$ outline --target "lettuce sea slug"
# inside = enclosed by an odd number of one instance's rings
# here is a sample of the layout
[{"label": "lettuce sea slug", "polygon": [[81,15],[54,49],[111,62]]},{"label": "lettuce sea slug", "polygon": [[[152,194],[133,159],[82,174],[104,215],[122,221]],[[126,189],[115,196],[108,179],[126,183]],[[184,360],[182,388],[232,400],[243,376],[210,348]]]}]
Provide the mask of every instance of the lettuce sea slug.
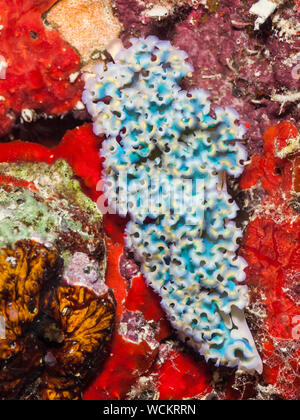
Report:
[{"label": "lettuce sea slug", "polygon": [[215,118],[210,115],[210,104],[207,92],[195,89],[188,92],[181,89],[179,82],[194,69],[186,62],[188,55],[172,46],[169,42],[150,37],[146,39],[131,39],[132,47],[119,51],[114,63],[96,65],[93,75],[87,75],[83,100],[94,121],[94,133],[99,134],[104,132],[107,137],[103,144],[101,153],[104,158],[105,195],[109,202],[111,210],[130,216],[131,220],[127,226],[127,245],[133,249],[147,282],[162,298],[162,305],[179,336],[208,360],[212,360],[219,365],[262,371],[262,364],[243,312],[249,301],[247,286],[241,284],[245,279],[246,260],[236,255],[238,247],[237,240],[243,235],[234,222],[238,208],[226,189],[226,183],[221,181],[225,173],[238,178],[243,172],[243,163],[247,158],[246,150],[235,140],[241,139],[246,129],[237,123],[238,116],[233,109],[215,109]]}]

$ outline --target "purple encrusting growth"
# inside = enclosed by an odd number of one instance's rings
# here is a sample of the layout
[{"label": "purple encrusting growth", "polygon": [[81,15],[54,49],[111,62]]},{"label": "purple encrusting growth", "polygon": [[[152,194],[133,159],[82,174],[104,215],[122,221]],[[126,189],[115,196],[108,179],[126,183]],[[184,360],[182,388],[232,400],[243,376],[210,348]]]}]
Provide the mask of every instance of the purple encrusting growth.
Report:
[{"label": "purple encrusting growth", "polygon": [[[148,2],[130,0],[130,9],[127,0],[116,0],[117,12],[125,30],[122,38],[125,46],[131,36],[146,36],[150,34],[172,37],[172,44],[188,52],[189,58],[195,70],[191,78],[185,80],[185,88],[200,87],[210,92],[212,102],[224,106],[233,106],[239,113],[242,121],[250,125],[247,134],[249,156],[260,151],[263,135],[267,127],[287,119],[300,121],[300,113],[298,102],[290,95],[299,91],[300,78],[293,71],[300,63],[300,45],[297,35],[297,25],[299,21],[299,13],[296,9],[296,3],[288,2],[276,12],[256,32],[254,28],[256,17],[248,12],[256,0],[242,2],[238,0],[208,1],[193,1],[188,0],[177,2],[181,7],[170,9],[169,15],[161,18],[144,18],[149,6]],[[175,3],[157,0],[150,3],[157,4]]]}]

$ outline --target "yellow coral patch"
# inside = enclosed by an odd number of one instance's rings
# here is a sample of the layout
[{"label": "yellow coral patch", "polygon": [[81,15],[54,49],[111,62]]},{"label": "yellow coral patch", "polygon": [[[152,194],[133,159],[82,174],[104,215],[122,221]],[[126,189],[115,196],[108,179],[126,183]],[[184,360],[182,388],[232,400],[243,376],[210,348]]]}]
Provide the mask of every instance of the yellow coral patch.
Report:
[{"label": "yellow coral patch", "polygon": [[298,195],[300,192],[300,156],[299,156],[295,159],[294,164],[294,190]]},{"label": "yellow coral patch", "polygon": [[121,23],[114,15],[110,0],[61,0],[56,3],[49,11],[46,16],[46,20],[53,28],[57,29],[63,38],[78,51],[82,58],[83,62],[87,63],[92,59],[100,58],[97,53],[105,50],[114,39],[118,38],[122,28]]}]

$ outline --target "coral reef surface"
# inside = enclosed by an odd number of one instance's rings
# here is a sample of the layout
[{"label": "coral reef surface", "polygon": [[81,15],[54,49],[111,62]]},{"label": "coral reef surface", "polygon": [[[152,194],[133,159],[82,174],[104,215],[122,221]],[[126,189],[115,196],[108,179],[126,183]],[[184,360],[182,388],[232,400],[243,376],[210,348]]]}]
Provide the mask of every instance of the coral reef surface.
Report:
[{"label": "coral reef surface", "polygon": [[[109,357],[104,363],[103,368],[95,372],[97,378],[84,392],[84,399],[198,399],[246,400],[251,399],[297,399],[297,381],[295,359],[291,358],[293,346],[298,345],[295,339],[280,339],[276,332],[272,337],[264,323],[271,323],[275,313],[279,323],[272,329],[280,328],[288,307],[296,311],[295,303],[299,301],[297,294],[297,284],[287,275],[285,293],[293,298],[293,305],[289,299],[284,305],[279,305],[275,294],[271,300],[257,294],[258,286],[252,287],[252,281],[258,281],[260,275],[264,273],[264,284],[259,286],[273,291],[273,272],[267,277],[269,259],[261,259],[256,252],[256,267],[261,271],[254,273],[249,285],[249,291],[252,297],[250,305],[246,311],[246,317],[264,361],[264,370],[263,375],[250,376],[235,370],[215,367],[212,363],[206,363],[192,351],[177,342],[168,323],[165,318],[158,298],[140,275],[139,266],[132,258],[132,254],[124,245],[124,229],[127,221],[107,213],[104,217],[104,227],[107,234],[107,267],[106,282],[109,288],[113,289],[117,304],[116,326]],[[96,201],[100,192],[96,191],[99,178],[101,161],[99,157],[100,139],[93,134],[91,125],[86,125],[67,133],[58,148],[50,149],[33,143],[17,142],[0,145],[0,161],[8,162],[21,161],[47,162],[51,163],[62,157],[72,165],[74,171],[82,180],[82,185],[90,196]],[[265,152],[252,161],[260,160],[259,171],[261,179],[267,189],[266,181],[276,175],[277,182],[283,178],[277,175],[272,144],[281,144],[279,150],[297,142],[296,130],[289,125],[283,125],[279,137],[277,129],[272,129],[268,138],[270,154]],[[232,191],[233,195],[244,209],[250,209],[250,216],[258,201],[266,195],[259,182],[253,191],[251,186],[257,182],[257,168],[256,164],[247,167],[242,183],[246,195],[242,203],[240,190]],[[283,249],[289,250],[289,243],[296,252],[299,247],[299,239],[295,236],[291,243],[291,236],[282,235],[283,248],[278,252],[279,241],[268,242],[275,252],[283,253]],[[290,196],[292,181],[296,172],[288,170],[279,190]],[[277,164],[281,162],[296,170],[297,154],[293,153],[288,159],[277,160]],[[299,337],[296,320],[293,316],[287,330],[292,337]],[[293,209],[296,197],[293,193],[288,204],[280,218],[285,216],[286,209]],[[25,365],[30,353],[24,352],[22,361]],[[271,190],[274,197],[277,191],[276,181]],[[261,213],[257,226],[264,220],[264,212]],[[242,249],[242,255],[247,259],[248,248],[246,253]],[[276,268],[280,277],[280,266],[278,262]],[[251,264],[245,271],[251,273]],[[297,260],[293,259],[294,266],[299,271],[296,264]],[[259,238],[255,235],[254,242]],[[292,235],[296,235],[295,228]],[[263,241],[263,236],[258,240]]]},{"label": "coral reef surface", "polygon": [[182,1],[176,2],[177,6],[163,16],[151,16],[145,19],[145,13],[156,4],[162,5],[175,3],[170,1],[116,0],[117,15],[125,28],[121,38],[127,47],[131,37],[145,37],[149,35],[155,35],[162,39],[170,40],[175,45],[189,53],[189,62],[195,67],[191,78],[184,79],[187,87],[205,88],[209,93],[213,106],[230,106],[235,108],[244,122],[248,125],[247,138],[247,148],[251,155],[260,153],[263,143],[264,132],[271,125],[289,119],[298,125],[299,119],[299,62],[300,58],[299,43],[299,0],[286,1],[267,17],[264,23],[256,30],[255,25],[258,15],[249,12],[258,1],[222,0]]},{"label": "coral reef surface", "polygon": [[[160,305],[160,299],[142,276],[145,255],[140,260],[124,235],[129,219],[110,214],[104,214],[103,222],[106,238],[106,260],[97,253],[100,259],[82,247],[97,244],[80,229],[84,204],[71,202],[58,191],[51,191],[52,178],[47,188],[51,199],[28,173],[30,165],[21,164],[24,173],[15,176],[16,164],[8,175],[10,165],[4,165],[0,179],[2,198],[9,197],[5,204],[14,207],[11,193],[23,196],[15,208],[17,226],[1,223],[0,338],[4,335],[3,312],[6,319],[8,346],[0,339],[0,392],[3,399],[33,398],[62,399],[79,398],[94,399],[195,399],[250,400],[299,399],[299,197],[300,189],[299,124],[299,30],[300,0],[150,0],[0,0],[0,158],[0,163],[32,162],[38,179],[37,169],[50,168],[57,160],[66,159],[85,193],[104,208],[101,175],[104,158],[99,156],[99,150],[105,138],[100,129],[97,137],[93,134],[90,119],[81,98],[84,86],[80,72],[91,70],[94,62],[113,63],[122,42],[128,49],[132,37],[156,36],[189,53],[185,61],[195,69],[180,80],[180,88],[189,91],[201,88],[210,93],[210,117],[216,117],[215,107],[233,107],[240,114],[239,123],[247,126],[247,132],[239,143],[244,145],[250,158],[241,181],[242,192],[237,178],[227,175],[229,209],[237,202],[240,209],[234,222],[243,234],[238,252],[247,262],[245,283],[248,287],[249,303],[245,311],[246,319],[263,362],[262,376],[216,365],[212,360],[208,362],[177,338]],[[45,231],[45,222],[59,221],[60,210],[51,201],[61,202],[68,225],[59,223],[58,230]],[[41,212],[33,214],[39,230],[37,235],[26,210],[23,223],[19,207],[38,205]],[[163,154],[156,152],[145,157],[140,166],[148,167]],[[106,338],[110,338],[114,311],[116,316],[109,357],[104,357],[107,350]],[[72,176],[70,195],[80,199],[79,188]],[[61,239],[70,228],[70,219],[74,219],[75,236],[67,235],[67,244]],[[224,199],[225,175],[222,171],[217,187]],[[127,131],[116,138],[121,153],[124,149]],[[118,307],[112,302],[111,293],[96,296],[107,287],[113,291]],[[101,226],[99,233],[99,252],[104,244],[104,232]],[[56,168],[66,169],[65,163],[58,161]],[[7,207],[0,212],[7,219]],[[153,224],[153,219],[147,217],[146,224]],[[106,287],[103,277],[106,264]],[[101,281],[95,282],[99,270]],[[108,298],[109,311],[104,314]],[[132,216],[140,216],[135,208]],[[19,229],[26,235],[23,241]]]}]

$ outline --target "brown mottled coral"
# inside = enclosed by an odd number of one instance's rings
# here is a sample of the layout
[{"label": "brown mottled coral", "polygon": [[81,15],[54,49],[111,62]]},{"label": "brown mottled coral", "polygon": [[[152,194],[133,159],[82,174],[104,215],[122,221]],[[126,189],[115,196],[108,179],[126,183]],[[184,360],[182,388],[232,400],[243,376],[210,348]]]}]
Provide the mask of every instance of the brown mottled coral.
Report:
[{"label": "brown mottled coral", "polygon": [[[3,398],[16,395],[24,383],[29,370],[38,366],[40,357],[39,349],[34,340],[23,339],[30,326],[39,314],[40,308],[41,292],[45,283],[49,281],[53,275],[56,275],[59,264],[59,259],[57,253],[48,250],[42,245],[29,241],[21,241],[16,244],[14,249],[2,249],[0,255],[0,315],[4,318],[5,328],[5,339],[0,339],[0,397]],[[30,356],[25,356],[29,349]]]},{"label": "brown mottled coral", "polygon": [[60,348],[52,350],[48,355],[51,361],[44,374],[42,384],[42,399],[60,400],[63,399],[79,399],[81,395],[82,383],[86,382],[90,377],[91,373],[90,369],[98,363],[106,352],[106,344],[110,340],[115,311],[115,302],[111,294],[107,294],[96,300],[94,293],[83,287],[60,287],[53,293],[50,305],[52,314],[57,325],[64,334],[64,339]]},{"label": "brown mottled coral", "polygon": [[20,241],[11,249],[2,249],[0,255],[0,314],[5,320],[5,338],[0,340],[0,399],[32,398],[45,400],[80,399],[83,387],[92,376],[94,367],[98,366],[106,353],[107,344],[111,337],[115,313],[115,302],[111,291],[99,296],[92,291],[84,287],[77,286],[71,287],[60,284],[57,288],[53,287],[60,278],[61,260],[56,251],[50,251],[42,245],[32,241]]},{"label": "brown mottled coral", "polygon": [[7,359],[15,355],[19,350],[20,346],[18,342],[19,338],[25,333],[27,328],[34,320],[39,313],[40,303],[40,296],[44,281],[49,278],[50,271],[58,265],[58,257],[56,253],[49,251],[43,246],[30,241],[24,241],[16,244],[15,249],[2,249],[0,255],[0,265],[1,269],[0,282],[0,311],[6,322],[6,341],[1,341],[0,354],[1,359]]}]

